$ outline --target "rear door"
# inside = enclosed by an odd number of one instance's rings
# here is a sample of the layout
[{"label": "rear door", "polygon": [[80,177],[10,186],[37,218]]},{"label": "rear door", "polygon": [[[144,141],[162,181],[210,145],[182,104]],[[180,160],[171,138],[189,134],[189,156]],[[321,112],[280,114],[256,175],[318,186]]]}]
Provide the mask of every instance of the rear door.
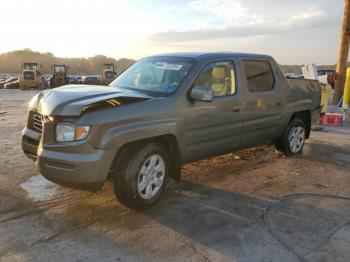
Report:
[{"label": "rear door", "polygon": [[268,59],[242,59],[240,62],[240,67],[243,78],[242,81],[245,99],[244,108],[242,146],[246,147],[258,144],[271,143],[278,139],[281,133],[279,127],[283,105],[282,98],[282,91],[278,84],[276,73],[273,68],[273,62]]},{"label": "rear door", "polygon": [[239,148],[241,143],[242,121],[242,113],[241,109],[242,95],[239,89],[236,74],[235,64],[233,60],[224,60],[212,62],[207,64],[198,76],[193,85],[198,87],[211,86],[214,96],[213,102],[205,102],[195,101],[184,112],[184,146],[185,148],[183,156],[186,161],[204,158],[214,155],[229,151],[235,148]]}]

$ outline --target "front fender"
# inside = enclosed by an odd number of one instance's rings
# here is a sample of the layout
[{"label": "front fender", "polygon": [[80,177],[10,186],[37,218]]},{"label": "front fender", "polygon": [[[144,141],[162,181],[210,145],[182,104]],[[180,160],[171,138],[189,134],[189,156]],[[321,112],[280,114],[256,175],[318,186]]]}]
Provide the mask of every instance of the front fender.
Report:
[{"label": "front fender", "polygon": [[177,132],[178,120],[152,120],[154,121],[141,122],[135,123],[119,126],[114,127],[108,130],[103,136],[99,143],[98,148],[105,149],[118,149],[122,146],[128,143],[153,137],[164,135],[169,135],[169,134],[177,136]]}]

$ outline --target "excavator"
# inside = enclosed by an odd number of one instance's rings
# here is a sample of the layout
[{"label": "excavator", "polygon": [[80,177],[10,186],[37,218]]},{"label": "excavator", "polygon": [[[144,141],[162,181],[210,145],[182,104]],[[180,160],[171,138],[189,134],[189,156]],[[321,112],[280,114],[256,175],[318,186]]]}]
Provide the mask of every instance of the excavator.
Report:
[{"label": "excavator", "polygon": [[110,63],[104,63],[101,72],[100,76],[101,84],[102,85],[108,85],[116,78],[117,74],[115,65]]},{"label": "excavator", "polygon": [[53,88],[68,84],[67,72],[69,68],[69,67],[65,65],[56,64],[51,66],[52,73],[52,77],[50,79],[49,84],[49,88]]},{"label": "excavator", "polygon": [[22,64],[22,67],[23,71],[19,78],[19,86],[21,90],[36,89],[42,89],[44,86],[41,70],[42,66],[37,63],[30,62],[26,62]]}]

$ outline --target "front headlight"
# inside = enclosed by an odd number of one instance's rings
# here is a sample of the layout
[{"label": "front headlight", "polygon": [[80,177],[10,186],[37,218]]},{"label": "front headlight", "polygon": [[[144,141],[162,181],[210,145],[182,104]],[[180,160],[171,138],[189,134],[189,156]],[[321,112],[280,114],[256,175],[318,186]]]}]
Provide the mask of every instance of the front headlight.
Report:
[{"label": "front headlight", "polygon": [[56,141],[65,142],[82,140],[86,138],[90,130],[90,126],[77,126],[67,123],[57,123],[56,126]]}]

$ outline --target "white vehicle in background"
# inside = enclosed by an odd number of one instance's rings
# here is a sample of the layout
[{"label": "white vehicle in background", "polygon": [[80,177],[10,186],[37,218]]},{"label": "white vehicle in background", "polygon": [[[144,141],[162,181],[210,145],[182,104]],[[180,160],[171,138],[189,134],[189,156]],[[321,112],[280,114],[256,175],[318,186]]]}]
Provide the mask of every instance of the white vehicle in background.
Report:
[{"label": "white vehicle in background", "polygon": [[11,77],[2,81],[0,81],[0,88],[4,88],[5,85],[12,82],[18,81],[19,78],[17,77]]}]

